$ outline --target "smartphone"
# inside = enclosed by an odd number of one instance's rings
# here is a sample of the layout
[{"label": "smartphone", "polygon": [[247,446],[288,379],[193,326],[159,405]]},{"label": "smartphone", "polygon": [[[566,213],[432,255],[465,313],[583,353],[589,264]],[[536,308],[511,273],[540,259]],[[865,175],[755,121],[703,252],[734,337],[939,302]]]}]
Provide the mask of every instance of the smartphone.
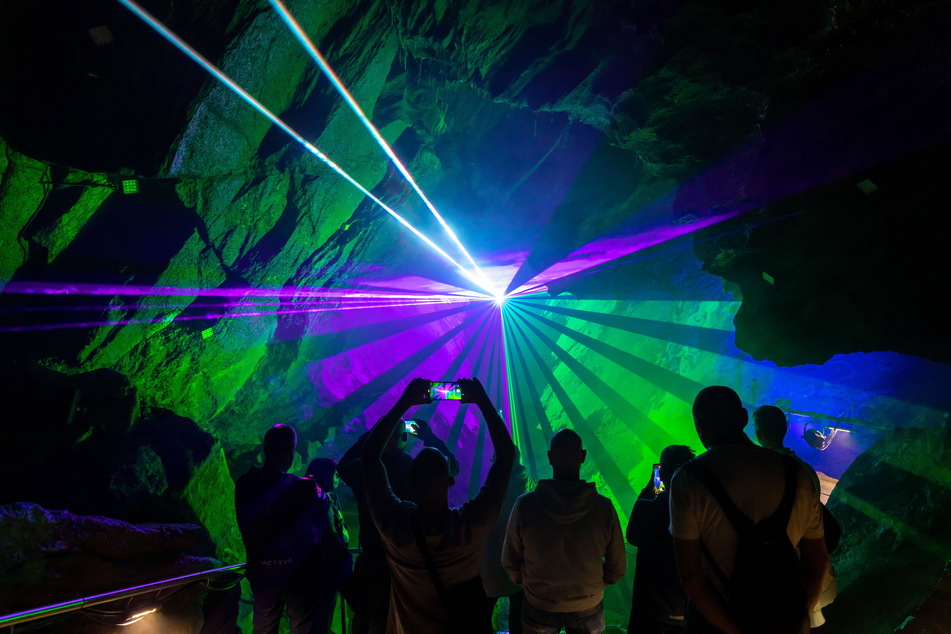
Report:
[{"label": "smartphone", "polygon": [[661,479],[660,474],[660,464],[653,464],[653,486],[655,495],[660,493],[664,491],[664,485]]},{"label": "smartphone", "polygon": [[429,397],[434,400],[462,400],[462,391],[460,385],[456,382],[431,382],[430,386]]},{"label": "smartphone", "polygon": [[404,424],[404,431],[409,434],[415,435],[416,431],[413,420],[403,420]]}]

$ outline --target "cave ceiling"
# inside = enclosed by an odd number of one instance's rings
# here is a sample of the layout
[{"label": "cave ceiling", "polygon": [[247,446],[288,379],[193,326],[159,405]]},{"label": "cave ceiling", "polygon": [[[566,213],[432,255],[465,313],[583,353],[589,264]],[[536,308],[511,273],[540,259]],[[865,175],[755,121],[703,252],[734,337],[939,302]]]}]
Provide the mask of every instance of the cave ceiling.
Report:
[{"label": "cave ceiling", "polygon": [[[948,2],[712,1],[398,1],[288,2],[288,7],[497,288],[616,305],[666,301],[736,302],[733,314],[704,316],[703,327],[734,333],[737,353],[781,368],[824,364],[838,355],[887,352],[944,364],[951,356],[939,299],[947,293],[948,166],[951,47]],[[320,312],[303,290],[435,293],[482,290],[316,157],[117,2],[17,1],[0,7],[0,120],[2,217],[3,346],[8,356],[70,374],[108,368],[125,376],[154,403],[195,420],[216,436],[248,449],[264,425],[285,418],[309,423],[316,446],[441,346],[460,356],[473,350],[423,319],[429,314],[461,319],[451,304],[388,320],[361,312]],[[225,0],[182,3],[156,0],[142,5],[393,210],[452,250],[440,227],[267,2]],[[432,328],[410,361],[370,369],[371,344],[416,328]],[[549,368],[597,347],[600,334],[576,337],[565,357],[546,352]],[[299,289],[262,309],[248,289]],[[682,399],[708,376],[663,385]],[[558,368],[528,373],[544,384],[559,379]],[[584,360],[573,372],[581,381],[601,368]],[[526,322],[522,332],[543,341],[552,336]],[[122,195],[121,180],[136,181],[138,193]],[[556,390],[540,388],[537,398],[563,400]],[[442,369],[477,372],[481,367],[448,363]],[[318,383],[335,385],[306,401]],[[648,446],[672,440],[658,430]],[[615,389],[597,394],[609,406]],[[642,412],[664,407],[660,396]],[[576,413],[591,422],[598,409]]]}]

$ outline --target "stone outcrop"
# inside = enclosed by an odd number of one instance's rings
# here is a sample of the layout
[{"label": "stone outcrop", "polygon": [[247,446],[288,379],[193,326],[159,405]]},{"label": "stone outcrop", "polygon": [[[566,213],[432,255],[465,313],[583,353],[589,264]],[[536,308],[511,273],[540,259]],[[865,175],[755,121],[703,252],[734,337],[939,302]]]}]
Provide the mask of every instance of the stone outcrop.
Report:
[{"label": "stone outcrop", "polygon": [[848,469],[833,492],[828,507],[842,525],[842,540],[832,559],[839,574],[840,596],[825,610],[828,632],[891,632],[903,624],[923,600],[945,584],[939,585],[951,555],[951,460],[948,429],[905,429],[892,432],[863,454]]},{"label": "stone outcrop", "polygon": [[5,572],[0,583],[0,611],[4,614],[92,596],[213,568],[220,565],[217,559],[195,556],[206,533],[199,525],[136,525],[104,517],[77,515],[64,511],[49,510],[34,504],[21,503],[0,506],[0,558]]},{"label": "stone outcrop", "polygon": [[[625,507],[659,447],[690,432],[688,399],[703,381],[735,376],[738,385],[769,364],[802,370],[792,397],[825,389],[824,411],[872,411],[886,427],[934,423],[947,403],[940,364],[951,359],[941,298],[949,277],[947,158],[951,149],[949,3],[932,0],[884,1],[488,0],[465,1],[297,0],[287,4],[439,208],[450,208],[453,227],[491,266],[517,268],[516,286],[599,237],[626,239],[640,247],[605,269],[554,282],[548,293],[587,302],[588,316],[551,313],[516,332],[560,351],[524,351],[522,383],[526,459],[545,470],[543,440],[557,424],[582,426],[600,457],[589,473]],[[440,306],[382,318],[300,311],[297,297],[258,301],[247,289],[385,287],[402,281],[466,285],[387,215],[113,0],[51,1],[0,5],[0,291],[15,283],[36,284],[36,295],[1,294],[0,333],[5,432],[0,455],[0,502],[24,501],[130,521],[198,522],[208,531],[222,561],[244,557],[234,526],[231,477],[256,459],[263,430],[277,422],[293,422],[301,432],[300,456],[337,455],[373,420],[380,395],[424,363],[455,371],[477,327]],[[367,187],[428,231],[436,226],[267,3],[249,0],[202,0],[153,6],[156,16]],[[842,546],[843,595],[829,622],[864,623],[855,600],[905,554],[928,571],[919,582],[882,600],[889,624],[930,592],[939,540],[889,496],[907,484],[943,501],[939,480],[905,482],[905,470],[868,491],[862,477],[844,478],[833,497],[854,537]],[[485,451],[484,432],[448,415],[437,421],[477,477]],[[750,400],[789,398],[780,379],[748,388]],[[916,432],[894,432],[875,451],[913,444]],[[91,283],[99,295],[70,294],[69,284]],[[869,569],[870,543],[889,555]],[[802,369],[859,351],[871,356]],[[849,459],[873,441],[857,434]],[[122,194],[122,180],[135,180],[139,193]],[[856,470],[881,469],[870,455]],[[736,215],[699,231],[712,217]],[[912,364],[902,354],[937,362]]]}]

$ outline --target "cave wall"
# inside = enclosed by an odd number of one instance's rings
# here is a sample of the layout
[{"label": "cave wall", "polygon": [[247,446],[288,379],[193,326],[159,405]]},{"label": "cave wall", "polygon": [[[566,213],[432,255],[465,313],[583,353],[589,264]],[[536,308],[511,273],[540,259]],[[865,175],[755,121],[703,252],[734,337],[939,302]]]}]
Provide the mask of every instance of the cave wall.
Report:
[{"label": "cave wall", "polygon": [[[896,429],[941,427],[948,409],[948,342],[935,298],[946,287],[948,92],[948,7],[942,2],[540,2],[363,2],[288,3],[294,14],[488,274],[510,290],[535,284],[543,294],[517,299],[495,314],[455,296],[431,304],[345,311],[307,295],[317,290],[451,292],[471,285],[348,183],[116,4],[96,1],[81,10],[59,3],[40,9],[19,2],[4,6],[4,55],[0,136],[0,328],[6,373],[40,392],[52,383],[120,380],[132,398],[129,411],[77,426],[70,404],[46,407],[15,438],[26,444],[53,428],[60,448],[41,452],[45,466],[115,450],[119,464],[88,487],[104,497],[101,511],[50,482],[15,483],[4,498],[140,521],[155,496],[155,521],[198,521],[211,531],[222,559],[239,558],[227,481],[256,460],[261,435],[274,422],[292,422],[300,431],[299,466],[317,455],[339,456],[389,406],[406,377],[480,376],[510,421],[532,475],[547,476],[544,448],[551,431],[566,424],[580,430],[594,457],[585,471],[626,515],[656,454],[673,441],[699,446],[688,415],[693,393],[707,383],[732,385],[750,406],[787,399],[792,409],[820,414],[792,416],[791,447],[820,470],[837,479],[875,442],[888,442]],[[380,198],[432,236],[437,226],[275,14],[258,2],[206,2],[182,6],[153,2],[149,9]],[[472,493],[488,466],[487,438],[473,414],[440,404],[421,411],[457,451],[469,478],[451,493],[455,502]],[[822,453],[801,442],[803,427],[815,420],[854,424]],[[166,452],[150,450],[150,425],[187,430],[184,441]],[[116,478],[133,479],[142,504],[121,497]],[[189,475],[173,486],[161,484],[185,456]],[[113,41],[98,45],[89,30],[104,25]],[[121,194],[120,180],[136,179],[138,194]],[[625,585],[610,606],[623,615]],[[123,449],[95,447],[106,435]]]}]

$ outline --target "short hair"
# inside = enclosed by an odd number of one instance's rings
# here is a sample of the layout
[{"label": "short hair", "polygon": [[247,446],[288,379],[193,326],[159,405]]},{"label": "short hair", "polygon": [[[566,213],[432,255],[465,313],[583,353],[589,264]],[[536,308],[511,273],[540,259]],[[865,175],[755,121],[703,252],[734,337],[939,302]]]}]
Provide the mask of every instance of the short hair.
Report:
[{"label": "short hair", "polygon": [[788,430],[788,421],[784,412],[778,407],[771,405],[762,405],[753,412],[753,423],[756,430],[765,440],[773,445],[782,445],[785,436]]},{"label": "short hair", "polygon": [[421,450],[413,460],[409,472],[409,482],[412,489],[419,492],[425,491],[431,488],[435,482],[450,477],[448,461],[444,455],[435,448],[427,447]]},{"label": "short hair", "polygon": [[708,437],[716,437],[733,434],[741,431],[748,421],[747,413],[738,394],[731,388],[724,386],[710,386],[701,390],[697,395],[693,404],[692,411],[695,420],[700,429],[702,435]]},{"label": "short hair", "polygon": [[334,474],[337,466],[337,462],[330,458],[315,458],[309,465],[306,472],[306,476],[311,476],[323,490],[331,490],[333,487]]},{"label": "short hair", "polygon": [[579,451],[583,450],[583,443],[581,437],[574,431],[564,427],[553,435],[550,442],[550,450],[554,452]]},{"label": "short hair", "polygon": [[282,424],[276,424],[268,430],[265,434],[262,447],[265,458],[277,457],[281,454],[295,449],[297,442],[297,434],[293,427]]},{"label": "short hair", "polygon": [[660,474],[662,482],[669,482],[676,470],[684,464],[695,457],[695,453],[689,446],[683,445],[671,445],[664,448],[660,455]]}]

